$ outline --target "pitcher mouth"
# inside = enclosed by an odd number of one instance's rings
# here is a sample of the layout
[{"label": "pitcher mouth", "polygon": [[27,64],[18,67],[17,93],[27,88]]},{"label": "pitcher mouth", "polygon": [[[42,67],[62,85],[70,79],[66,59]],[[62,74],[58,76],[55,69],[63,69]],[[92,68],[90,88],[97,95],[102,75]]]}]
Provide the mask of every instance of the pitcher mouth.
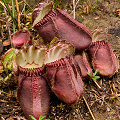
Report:
[{"label": "pitcher mouth", "polygon": [[39,2],[36,6],[33,12],[32,17],[33,23],[33,27],[36,27],[44,24],[50,20],[51,18],[51,17],[55,16],[55,12],[52,11],[53,6],[53,2],[49,1],[44,2],[43,0],[43,2]]},{"label": "pitcher mouth", "polygon": [[31,46],[25,48],[21,50],[20,50],[16,57],[16,61],[17,65],[23,67],[21,68],[32,69],[39,68],[43,66],[44,58],[44,57],[46,53],[46,48]]},{"label": "pitcher mouth", "polygon": [[45,17],[40,21],[34,25],[33,23],[33,27],[36,27],[41,26],[45,24],[52,19],[50,18],[53,17],[57,15],[54,11],[50,11],[46,16],[45,14]]},{"label": "pitcher mouth", "polygon": [[56,62],[57,64],[59,60],[61,61],[60,64],[64,64],[64,60],[63,59],[70,55],[74,53],[74,48],[72,44],[68,43],[67,43],[64,41],[58,41],[60,42],[56,43],[57,44],[53,46],[49,48],[49,49],[45,56],[44,63],[45,64],[49,64],[50,66],[51,63],[55,63],[57,66]]}]

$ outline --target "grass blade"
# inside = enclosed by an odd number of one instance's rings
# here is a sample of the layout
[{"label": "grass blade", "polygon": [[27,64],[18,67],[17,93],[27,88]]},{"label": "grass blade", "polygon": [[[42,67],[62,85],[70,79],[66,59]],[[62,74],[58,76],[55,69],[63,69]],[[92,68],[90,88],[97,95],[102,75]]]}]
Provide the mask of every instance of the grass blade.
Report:
[{"label": "grass blade", "polygon": [[20,20],[19,7],[18,2],[19,1],[15,0],[17,12],[18,23],[19,31],[20,29]]},{"label": "grass blade", "polygon": [[23,1],[31,10],[32,11],[33,11],[32,7],[24,0]]},{"label": "grass blade", "polygon": [[[12,14],[14,18],[15,16],[15,11],[14,0],[12,0]],[[15,23],[13,21],[13,33],[15,33]]]},{"label": "grass blade", "polygon": [[99,0],[96,0],[90,11],[91,12],[94,8],[96,5],[98,1]]},{"label": "grass blade", "polygon": [[32,115],[28,115],[30,116],[32,120],[38,120],[32,116]]},{"label": "grass blade", "polygon": [[17,23],[10,10],[6,2],[6,0],[3,0],[4,3],[9,13],[12,18],[12,19],[15,24],[17,29],[19,30],[18,24]]}]

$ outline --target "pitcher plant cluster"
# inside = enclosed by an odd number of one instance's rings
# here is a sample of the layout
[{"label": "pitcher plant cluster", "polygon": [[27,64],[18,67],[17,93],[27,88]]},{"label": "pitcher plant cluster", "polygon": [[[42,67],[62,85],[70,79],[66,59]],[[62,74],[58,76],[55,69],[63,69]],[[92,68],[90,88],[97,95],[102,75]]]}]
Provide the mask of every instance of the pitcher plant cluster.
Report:
[{"label": "pitcher plant cluster", "polygon": [[[12,70],[14,73],[14,77],[18,82],[17,96],[24,114],[28,120],[32,119],[29,115],[34,116],[35,119],[39,120],[39,116],[45,116],[49,113],[50,103],[50,90],[61,100],[66,103],[70,105],[75,103],[81,98],[84,93],[84,85],[83,81],[87,81],[91,78],[95,80],[100,78],[96,74],[101,76],[110,77],[114,75],[118,68],[118,62],[114,53],[110,45],[106,40],[106,32],[100,29],[96,29],[92,32],[85,26],[74,19],[69,14],[62,10],[58,8],[53,8],[53,3],[50,1],[42,1],[36,5],[32,14],[32,21],[34,29],[38,32],[40,36],[44,41],[45,45],[36,46],[32,45],[32,36],[29,31],[24,29],[20,30],[13,34],[11,38],[13,47],[4,54],[2,58],[2,62],[4,66],[10,65]],[[92,72],[94,68],[95,73]],[[49,44],[49,47],[45,44]],[[9,54],[12,52],[13,54]]]}]

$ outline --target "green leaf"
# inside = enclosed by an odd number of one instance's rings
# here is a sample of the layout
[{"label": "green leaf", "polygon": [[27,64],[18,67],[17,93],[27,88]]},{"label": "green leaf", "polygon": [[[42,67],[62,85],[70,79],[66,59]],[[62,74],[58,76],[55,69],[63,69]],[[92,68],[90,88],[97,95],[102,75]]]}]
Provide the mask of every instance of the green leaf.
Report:
[{"label": "green leaf", "polygon": [[[45,120],[43,119],[47,116],[41,116],[40,115],[39,120]],[[32,120],[38,120],[32,116],[32,115],[28,115],[30,116]],[[47,120],[51,120],[49,119],[44,119]]]},{"label": "green leaf", "polygon": [[[11,70],[11,64],[8,64],[6,67],[6,69]],[[5,71],[6,71],[6,70],[5,69]]]},{"label": "green leaf", "polygon": [[97,68],[94,74],[95,76],[97,74],[98,70]]},{"label": "green leaf", "polygon": [[58,40],[57,36],[56,38],[55,36],[52,41],[49,43],[51,44]]},{"label": "green leaf", "polygon": [[10,62],[14,52],[14,50],[13,50],[9,52],[5,58],[3,62],[4,67],[6,68],[8,63]]},{"label": "green leaf", "polygon": [[12,50],[8,53],[4,59],[4,61],[2,62],[6,70],[7,67],[9,67],[8,69],[12,70],[11,69],[10,67],[12,62],[14,59],[15,61],[16,54],[20,51],[17,49],[12,48]]},{"label": "green leaf", "polygon": [[100,76],[96,76],[96,75],[98,71],[98,68],[95,72],[95,73],[92,74],[88,73],[88,75],[92,78],[90,79],[96,80],[100,78]]},{"label": "green leaf", "polygon": [[100,76],[96,76],[94,77],[96,80],[100,78]]},{"label": "green leaf", "polygon": [[5,82],[11,78],[14,73],[12,72],[7,76],[5,77],[4,82]]},{"label": "green leaf", "polygon": [[42,116],[40,116],[39,119],[40,120],[42,119]]},{"label": "green leaf", "polygon": [[115,99],[112,97],[109,98],[113,101]]},{"label": "green leaf", "polygon": [[31,23],[29,22],[28,22],[24,25],[27,26]]},{"label": "green leaf", "polygon": [[93,73],[92,77],[95,77],[95,73]]},{"label": "green leaf", "polygon": [[93,75],[92,74],[88,73],[88,74],[92,79]]},{"label": "green leaf", "polygon": [[12,61],[14,61],[17,53],[20,51],[16,49],[15,49],[13,54]]},{"label": "green leaf", "polygon": [[30,116],[32,120],[38,120],[32,116],[32,115],[28,115]]},{"label": "green leaf", "polygon": [[98,1],[99,0],[96,0],[90,11],[91,12],[94,8],[96,5]]},{"label": "green leaf", "polygon": [[74,47],[71,43],[71,45],[69,45],[69,55],[73,55],[75,51]]},{"label": "green leaf", "polygon": [[48,2],[47,5],[45,5],[42,9],[42,10],[34,21],[33,23],[33,27],[40,21],[44,18],[44,16],[50,12],[52,8],[52,2]]},{"label": "green leaf", "polygon": [[92,78],[92,79],[96,81],[96,78]]},{"label": "green leaf", "polygon": [[40,115],[39,120],[43,120],[45,117],[44,115],[43,117],[41,116]]}]

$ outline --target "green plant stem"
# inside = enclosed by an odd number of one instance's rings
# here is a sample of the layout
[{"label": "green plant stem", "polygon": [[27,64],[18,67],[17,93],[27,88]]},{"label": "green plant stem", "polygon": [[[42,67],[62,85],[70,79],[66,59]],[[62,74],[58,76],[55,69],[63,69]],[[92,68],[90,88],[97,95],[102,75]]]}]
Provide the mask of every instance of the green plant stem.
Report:
[{"label": "green plant stem", "polygon": [[0,90],[0,92],[6,94],[10,96],[10,94]]},{"label": "green plant stem", "polygon": [[5,0],[3,0],[4,3],[9,13],[12,18],[12,19],[15,24],[17,29],[19,30],[19,28],[17,23],[10,10]]},{"label": "green plant stem", "polygon": [[5,82],[10,79],[11,79],[11,78],[14,73],[13,72],[9,73],[4,79],[4,83]]},{"label": "green plant stem", "polygon": [[96,5],[98,1],[99,0],[96,0],[90,11],[91,12]]},{"label": "green plant stem", "polygon": [[[15,16],[15,11],[14,0],[12,0],[12,14],[14,18]],[[15,33],[15,23],[13,21],[13,33]]]}]

